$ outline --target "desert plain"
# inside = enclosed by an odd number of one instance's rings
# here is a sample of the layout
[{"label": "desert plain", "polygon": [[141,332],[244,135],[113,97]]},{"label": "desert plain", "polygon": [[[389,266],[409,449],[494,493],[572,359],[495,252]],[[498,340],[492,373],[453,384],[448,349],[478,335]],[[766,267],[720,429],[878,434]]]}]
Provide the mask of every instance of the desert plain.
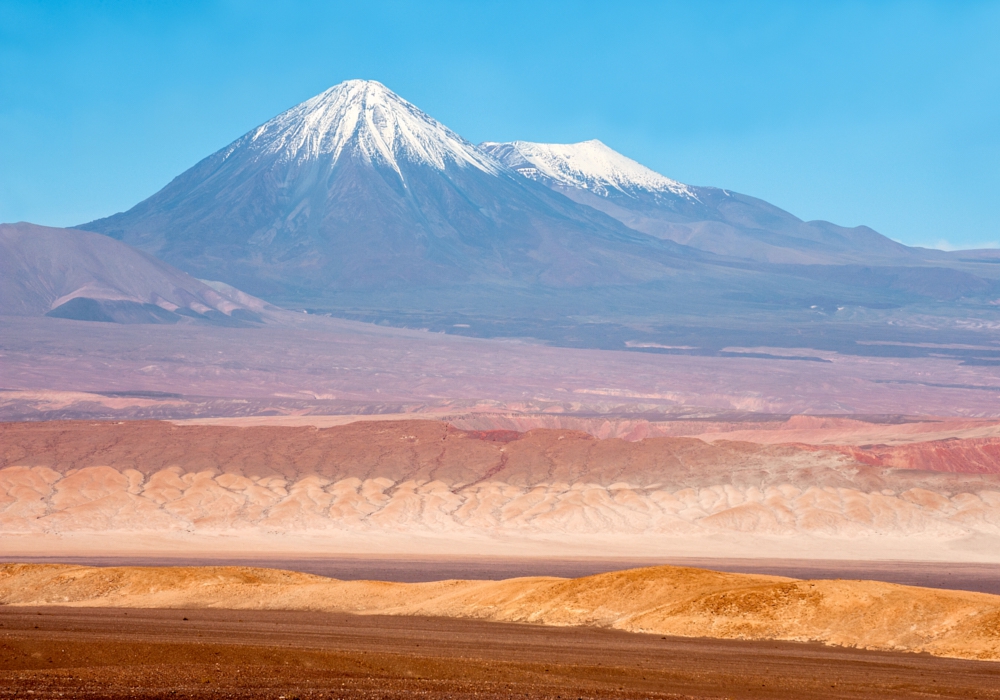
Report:
[{"label": "desert plain", "polygon": [[0,560],[0,673],[8,696],[75,697],[763,697],[1000,697],[999,476],[1000,421],[967,417],[718,417],[713,420],[590,419],[496,411],[443,419],[430,414],[272,416],[116,421],[71,420],[0,423]]}]

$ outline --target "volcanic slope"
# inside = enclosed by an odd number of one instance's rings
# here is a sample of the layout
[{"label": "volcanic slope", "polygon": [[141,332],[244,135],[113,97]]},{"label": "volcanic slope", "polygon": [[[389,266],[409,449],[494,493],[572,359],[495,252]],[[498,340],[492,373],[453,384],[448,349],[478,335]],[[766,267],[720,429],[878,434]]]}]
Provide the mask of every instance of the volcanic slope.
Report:
[{"label": "volcanic slope", "polygon": [[[549,159],[524,168],[525,144],[510,161],[511,147],[480,149],[375,81],[349,80],[275,117],[189,169],[147,200],[124,212],[80,226],[127,242],[199,278],[219,280],[277,304],[359,320],[481,336],[534,337],[557,345],[611,349],[677,347],[708,354],[729,346],[780,344],[794,337],[801,348],[854,349],[856,339],[928,341],[925,330],[899,338],[900,328],[927,328],[908,321],[908,313],[928,311],[951,319],[959,313],[995,316],[999,266],[956,262],[943,253],[932,261],[865,228],[845,229],[820,222],[805,223],[765,203],[721,190],[691,187],[668,180],[593,142],[568,154],[547,146]],[[903,325],[885,317],[900,308]]]},{"label": "volcanic slope", "polygon": [[121,242],[85,231],[44,227],[26,223],[0,224],[0,315],[23,316],[51,316],[70,319],[124,323],[157,323],[162,324],[199,322],[214,325],[246,325],[250,322],[261,322],[266,303],[224,285],[211,286]]},{"label": "volcanic slope", "polygon": [[137,608],[223,608],[247,610],[305,610],[375,615],[414,615],[465,618],[559,626],[592,626],[674,636],[807,641],[872,649],[924,652],[942,656],[1000,661],[1000,596],[904,586],[869,581],[803,580],[666,566],[614,572],[576,579],[542,577],[487,581],[454,580],[411,584],[364,581],[343,581],[287,571],[236,567],[96,568],[62,565],[0,564],[0,604],[24,606],[46,605]]},{"label": "volcanic slope", "polygon": [[406,289],[476,283],[564,286],[634,282],[665,276],[671,267],[687,264],[698,252],[673,244],[650,247],[642,234],[591,208],[583,207],[513,172],[434,119],[374,81],[352,80],[338,85],[286,111],[195,165],[154,195],[128,211],[81,226],[120,239],[200,277],[220,279],[255,294],[301,298],[319,298],[339,290]]},{"label": "volcanic slope", "polygon": [[536,180],[578,202],[604,212],[638,231],[715,253],[766,262],[811,264],[858,262],[866,264],[919,263],[921,259],[935,254],[901,245],[867,227],[844,228],[824,221],[806,222],[762,200],[720,188],[693,186],[674,181],[611,149],[597,139],[573,144],[546,144],[521,141],[480,144],[480,148],[529,179]]}]

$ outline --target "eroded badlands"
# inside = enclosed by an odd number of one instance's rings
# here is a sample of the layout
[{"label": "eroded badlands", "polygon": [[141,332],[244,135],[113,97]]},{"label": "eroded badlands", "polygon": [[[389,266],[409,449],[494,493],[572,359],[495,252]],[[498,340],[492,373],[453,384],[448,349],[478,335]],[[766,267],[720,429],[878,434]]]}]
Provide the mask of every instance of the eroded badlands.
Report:
[{"label": "eroded badlands", "polygon": [[538,541],[577,544],[591,554],[619,554],[625,540],[651,554],[670,554],[675,543],[698,540],[724,542],[729,536],[768,538],[775,553],[803,538],[819,538],[831,546],[813,556],[830,556],[838,546],[857,552],[882,541],[885,558],[914,558],[921,550],[934,554],[935,543],[980,542],[951,555],[989,560],[992,540],[1000,534],[1000,483],[990,442],[957,440],[906,444],[907,454],[954,452],[970,441],[980,460],[944,460],[947,471],[901,468],[876,449],[845,446],[771,445],[689,438],[653,438],[630,442],[563,430],[465,432],[440,421],[358,422],[330,428],[260,426],[241,428],[210,425],[179,426],[163,422],[65,422],[0,424],[0,528],[9,554],[21,535],[40,553],[47,551],[40,542],[75,536],[119,537],[118,545],[174,534],[178,536],[309,537],[318,551],[333,551],[353,537],[406,538],[425,536],[443,542],[477,542],[488,549]]}]

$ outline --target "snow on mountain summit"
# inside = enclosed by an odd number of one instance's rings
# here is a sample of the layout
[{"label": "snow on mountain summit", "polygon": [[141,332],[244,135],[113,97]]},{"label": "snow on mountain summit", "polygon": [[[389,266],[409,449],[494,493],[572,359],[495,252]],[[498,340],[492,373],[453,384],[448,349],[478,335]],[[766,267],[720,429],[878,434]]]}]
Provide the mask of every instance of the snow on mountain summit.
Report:
[{"label": "snow on mountain summit", "polygon": [[444,169],[448,163],[477,168],[492,174],[499,169],[496,163],[463,138],[394,93],[377,81],[351,80],[339,84],[275,117],[233,144],[230,150],[234,151],[242,146],[289,161],[307,161],[329,154],[334,162],[348,152],[368,162],[379,162],[395,169],[401,175],[400,160]]},{"label": "snow on mountain summit", "polygon": [[668,178],[613,150],[600,141],[596,139],[573,144],[547,144],[518,141],[507,143],[482,143],[480,148],[526,177],[589,190],[606,197],[611,189],[626,193],[637,189],[655,192],[666,192],[693,199],[697,198],[688,186]]},{"label": "snow on mountain summit", "polygon": [[132,209],[81,226],[87,230],[111,235],[203,279],[219,280],[257,296],[297,301],[334,299],[345,293],[406,294],[420,290],[428,309],[437,303],[430,289],[458,290],[460,284],[489,285],[530,284],[577,285],[637,278],[681,255],[661,245],[651,252],[644,236],[622,223],[521,176],[377,82],[356,80],[338,85],[278,115],[200,161]]}]

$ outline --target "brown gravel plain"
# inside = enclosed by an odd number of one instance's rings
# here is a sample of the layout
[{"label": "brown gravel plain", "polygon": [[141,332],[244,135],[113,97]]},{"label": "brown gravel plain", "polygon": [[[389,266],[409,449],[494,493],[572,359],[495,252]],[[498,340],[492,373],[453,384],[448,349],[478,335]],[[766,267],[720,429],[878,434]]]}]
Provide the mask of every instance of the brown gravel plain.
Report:
[{"label": "brown gravel plain", "polygon": [[792,643],[691,639],[588,628],[561,628],[424,617],[386,617],[314,612],[264,611],[0,607],[0,698],[358,698],[386,700],[400,698],[552,699],[593,698],[729,698],[786,700],[808,698],[877,699],[1000,698],[1000,664]]}]

